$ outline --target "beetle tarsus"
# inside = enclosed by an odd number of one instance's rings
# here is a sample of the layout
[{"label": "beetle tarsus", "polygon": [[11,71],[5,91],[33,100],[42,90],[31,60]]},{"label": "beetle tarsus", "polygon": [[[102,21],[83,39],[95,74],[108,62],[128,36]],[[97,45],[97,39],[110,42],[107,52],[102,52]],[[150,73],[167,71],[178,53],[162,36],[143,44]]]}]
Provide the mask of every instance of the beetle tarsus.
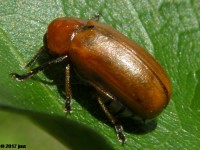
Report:
[{"label": "beetle tarsus", "polygon": [[71,101],[70,97],[67,97],[65,103],[65,111],[66,113],[70,113],[71,111]]},{"label": "beetle tarsus", "polygon": [[102,13],[97,13],[99,14],[95,14],[91,19],[91,20],[96,21],[98,22],[100,18],[101,14]]},{"label": "beetle tarsus", "polygon": [[16,73],[10,73],[9,75],[15,79],[19,81],[22,81],[28,78],[29,76],[29,74],[26,74],[20,75]]},{"label": "beetle tarsus", "polygon": [[115,127],[115,131],[117,135],[118,139],[122,145],[125,143],[126,139],[124,134],[123,133],[123,129],[122,125],[118,124],[115,124],[114,127]]}]

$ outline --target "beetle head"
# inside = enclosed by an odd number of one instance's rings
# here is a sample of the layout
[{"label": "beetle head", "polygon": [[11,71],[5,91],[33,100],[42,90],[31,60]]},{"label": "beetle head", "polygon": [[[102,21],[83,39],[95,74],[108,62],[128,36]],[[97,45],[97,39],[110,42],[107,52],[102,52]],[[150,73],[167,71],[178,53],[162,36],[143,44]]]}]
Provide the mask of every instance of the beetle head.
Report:
[{"label": "beetle head", "polygon": [[58,18],[54,20],[53,20],[48,27],[47,31],[44,38],[44,46],[48,49],[51,54],[56,55],[65,55],[67,54],[70,47],[71,42],[76,33],[76,31],[82,27],[86,24],[86,21],[80,20],[82,19],[72,18]]}]

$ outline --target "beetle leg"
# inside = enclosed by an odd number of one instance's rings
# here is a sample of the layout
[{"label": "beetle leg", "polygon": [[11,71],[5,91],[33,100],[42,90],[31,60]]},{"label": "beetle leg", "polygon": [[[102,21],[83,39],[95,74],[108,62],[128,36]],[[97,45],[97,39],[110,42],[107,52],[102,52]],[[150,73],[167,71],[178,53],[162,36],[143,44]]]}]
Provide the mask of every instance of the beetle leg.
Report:
[{"label": "beetle leg", "polygon": [[48,67],[49,66],[53,64],[55,64],[63,61],[67,59],[68,58],[67,54],[66,56],[63,56],[56,59],[52,61],[46,62],[43,64],[35,68],[34,68],[30,71],[24,74],[20,75],[16,73],[11,73],[10,75],[16,79],[17,80],[21,81],[31,77],[32,75],[36,74],[41,71]]},{"label": "beetle leg", "polygon": [[95,87],[95,88],[99,93],[104,95],[110,99],[113,99],[111,100],[115,101],[115,97],[114,97],[109,93],[102,87],[99,85],[93,83],[89,83],[94,87]]},{"label": "beetle leg", "polygon": [[66,90],[66,95],[65,106],[65,110],[68,114],[71,110],[71,105],[70,107],[71,103],[71,98],[72,96],[71,91],[70,76],[70,66],[68,63],[66,67],[66,73],[65,82],[66,88],[65,86]]},{"label": "beetle leg", "polygon": [[115,117],[111,114],[106,106],[103,101],[101,97],[100,96],[96,97],[98,98],[98,101],[101,107],[108,118],[113,126],[114,126],[116,134],[117,134],[118,139],[122,144],[123,145],[126,139],[123,133],[123,129],[122,125],[120,125]]},{"label": "beetle leg", "polygon": [[101,13],[97,13],[99,14],[95,14],[91,19],[91,20],[96,21],[98,22],[101,15]]}]

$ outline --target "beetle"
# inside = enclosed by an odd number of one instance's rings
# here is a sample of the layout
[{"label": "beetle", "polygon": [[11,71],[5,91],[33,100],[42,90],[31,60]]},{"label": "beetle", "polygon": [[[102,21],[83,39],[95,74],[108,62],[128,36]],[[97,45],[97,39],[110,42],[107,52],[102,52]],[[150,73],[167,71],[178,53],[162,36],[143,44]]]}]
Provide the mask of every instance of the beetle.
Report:
[{"label": "beetle", "polygon": [[52,55],[56,56],[55,60],[46,62],[43,64],[22,75],[15,73],[11,73],[11,76],[18,80],[24,80],[53,64],[66,61],[66,90],[65,111],[70,113],[71,107],[71,102],[70,69],[73,68],[81,78],[85,80],[90,85],[94,87],[98,91],[97,95],[97,99],[101,107],[114,127],[119,141],[123,144],[126,138],[123,133],[123,128],[116,119],[119,115],[145,121],[153,119],[159,115],[167,105],[169,102],[171,94],[171,88],[169,79],[166,73],[159,63],[143,48],[133,41],[108,25],[98,22],[99,15],[97,15],[91,19],[86,20],[77,18],[57,18],[50,23],[43,39],[43,46],[26,66],[29,67],[39,58],[42,52],[46,51]]}]

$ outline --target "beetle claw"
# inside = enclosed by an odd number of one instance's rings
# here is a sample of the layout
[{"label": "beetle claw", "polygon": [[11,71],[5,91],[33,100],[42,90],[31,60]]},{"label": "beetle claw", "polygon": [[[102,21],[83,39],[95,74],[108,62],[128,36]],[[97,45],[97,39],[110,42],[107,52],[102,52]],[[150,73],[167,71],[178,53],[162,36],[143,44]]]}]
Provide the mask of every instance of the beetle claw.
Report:
[{"label": "beetle claw", "polygon": [[71,110],[67,110],[65,109],[64,111],[66,115],[71,115],[72,111]]},{"label": "beetle claw", "polygon": [[13,78],[19,81],[21,81],[25,78],[23,76],[16,73],[10,73],[9,75]]}]

